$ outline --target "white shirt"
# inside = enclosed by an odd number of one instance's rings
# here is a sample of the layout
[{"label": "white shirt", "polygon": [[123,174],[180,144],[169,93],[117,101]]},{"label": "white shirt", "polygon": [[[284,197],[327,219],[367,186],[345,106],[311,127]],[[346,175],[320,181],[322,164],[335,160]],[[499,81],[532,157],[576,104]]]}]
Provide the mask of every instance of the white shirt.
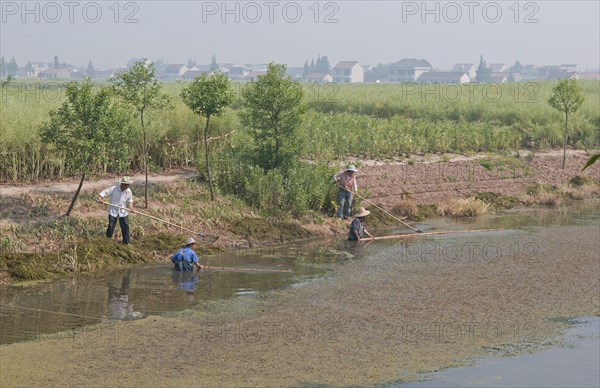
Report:
[{"label": "white shirt", "polygon": [[[108,196],[111,204],[123,207],[127,207],[127,204],[133,202],[133,196],[131,190],[128,188],[121,192],[120,185],[116,185],[104,190],[100,194],[101,197],[104,198]],[[108,211],[110,216],[115,217],[126,217],[128,214],[127,210],[109,206]]]}]

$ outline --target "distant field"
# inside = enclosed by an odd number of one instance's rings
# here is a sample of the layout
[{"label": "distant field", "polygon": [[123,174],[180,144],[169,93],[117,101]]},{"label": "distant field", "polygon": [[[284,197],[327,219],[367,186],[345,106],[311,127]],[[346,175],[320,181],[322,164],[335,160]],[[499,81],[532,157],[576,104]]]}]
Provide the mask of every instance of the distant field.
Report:
[{"label": "distant field", "polygon": [[[329,160],[358,156],[372,158],[383,158],[418,152],[492,152],[522,148],[542,149],[561,146],[564,118],[546,103],[554,83],[550,82],[531,83],[456,85],[392,84],[326,85],[304,84],[306,102],[309,108],[300,130],[306,158]],[[40,142],[38,129],[48,118],[49,111],[60,106],[64,97],[64,82],[15,80],[2,89],[0,127],[0,180],[13,182],[71,175],[69,161]],[[151,164],[154,170],[193,165],[199,128],[203,125],[183,103],[178,96],[184,83],[173,82],[163,84],[165,92],[173,97],[173,109],[151,112],[149,116]],[[578,149],[600,148],[600,81],[580,81],[586,98],[582,109],[570,118],[569,144]],[[210,120],[214,134],[235,132],[225,140],[214,143],[213,153],[219,153],[221,147],[236,147],[249,141],[236,113],[243,105],[240,91],[244,84],[233,83],[237,100],[223,117]],[[94,174],[111,171],[111,165],[93,166]],[[131,160],[130,169],[135,170],[140,168],[140,156]],[[140,149],[141,136],[131,140],[131,146]]]}]

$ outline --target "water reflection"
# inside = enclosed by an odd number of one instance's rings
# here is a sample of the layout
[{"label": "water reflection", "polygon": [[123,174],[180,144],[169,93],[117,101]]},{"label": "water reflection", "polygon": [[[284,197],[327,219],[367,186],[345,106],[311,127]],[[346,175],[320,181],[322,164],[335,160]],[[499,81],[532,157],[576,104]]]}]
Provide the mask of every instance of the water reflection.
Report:
[{"label": "water reflection", "polygon": [[173,283],[176,287],[176,289],[185,291],[189,295],[194,295],[195,289],[200,277],[192,271],[178,271],[172,270],[172,279]]},{"label": "water reflection", "polygon": [[108,318],[111,320],[122,320],[129,314],[133,312],[133,304],[129,301],[129,296],[130,270],[122,276],[120,287],[116,287],[111,283],[108,284],[108,293],[109,297],[108,306]]}]

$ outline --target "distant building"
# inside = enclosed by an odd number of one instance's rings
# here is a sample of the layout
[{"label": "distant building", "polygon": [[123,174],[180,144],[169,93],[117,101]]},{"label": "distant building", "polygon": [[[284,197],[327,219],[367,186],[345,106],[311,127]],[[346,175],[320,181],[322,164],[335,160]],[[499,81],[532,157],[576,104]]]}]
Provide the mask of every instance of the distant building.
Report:
[{"label": "distant building", "polygon": [[303,67],[287,67],[286,70],[286,74],[291,77],[292,80],[297,80],[299,81],[303,79]]},{"label": "distant building", "polygon": [[469,77],[471,79],[475,79],[476,75],[477,67],[472,63],[458,63],[453,66],[452,71],[453,72],[461,72],[466,73]]},{"label": "distant building", "polygon": [[243,66],[235,65],[231,65],[227,67],[227,74],[230,79],[235,81],[242,80],[243,80],[246,75],[249,71]]},{"label": "distant building", "polygon": [[360,83],[364,82],[364,71],[362,66],[356,61],[341,61],[333,67],[332,72],[333,81],[337,83]]},{"label": "distant building", "polygon": [[469,83],[470,79],[468,75],[464,72],[425,72],[420,75],[417,82],[426,83],[434,83],[447,84],[454,83],[458,84]]},{"label": "distant building", "polygon": [[544,66],[539,69],[539,75],[541,80],[553,80],[574,79],[578,79],[577,65],[573,64],[566,64],[568,65],[552,66]]},{"label": "distant building", "polygon": [[600,80],[600,71],[595,71],[597,72],[585,72],[579,73],[579,79],[582,80]]},{"label": "distant building", "polygon": [[520,74],[522,75],[521,81],[526,82],[540,80],[540,71],[538,66],[534,65],[525,65],[521,70]]},{"label": "distant building", "polygon": [[186,65],[182,64],[170,64],[165,67],[163,75],[163,78],[172,80],[177,79],[181,79],[181,78],[189,69]]},{"label": "distant building", "polygon": [[259,75],[266,75],[268,71],[264,70],[250,70],[245,76],[243,80],[248,81],[255,81],[257,80]]},{"label": "distant building", "polygon": [[416,82],[422,74],[431,71],[432,67],[430,63],[423,59],[418,60],[416,59],[403,59],[391,65],[390,66],[390,74],[389,78],[390,82]]},{"label": "distant building", "polygon": [[493,71],[491,72],[496,72],[500,73],[501,72],[505,72],[509,70],[509,66],[503,63],[495,63],[490,65],[487,67]]},{"label": "distant building", "polygon": [[147,59],[145,58],[133,58],[129,60],[126,65],[127,69],[131,68],[138,62],[143,62]]},{"label": "distant building", "polygon": [[318,73],[312,73],[304,75],[304,80],[309,83],[328,83],[333,82],[333,78],[330,74]]},{"label": "distant building", "polygon": [[41,72],[50,68],[53,68],[54,64],[53,63],[39,62],[31,62],[31,66],[32,70],[31,74],[29,74],[29,76],[38,77],[40,72]]},{"label": "distant building", "polygon": [[71,78],[71,70],[64,68],[50,68],[43,71],[41,71],[38,75],[39,78],[46,79],[67,79]]},{"label": "distant building", "polygon": [[508,82],[509,73],[507,72],[492,72],[492,74],[490,76],[491,82],[498,83],[504,83]]},{"label": "distant building", "polygon": [[181,79],[185,81],[191,81],[195,79],[196,77],[200,77],[204,74],[208,73],[208,71],[206,70],[200,70],[195,67],[187,71],[182,75]]}]

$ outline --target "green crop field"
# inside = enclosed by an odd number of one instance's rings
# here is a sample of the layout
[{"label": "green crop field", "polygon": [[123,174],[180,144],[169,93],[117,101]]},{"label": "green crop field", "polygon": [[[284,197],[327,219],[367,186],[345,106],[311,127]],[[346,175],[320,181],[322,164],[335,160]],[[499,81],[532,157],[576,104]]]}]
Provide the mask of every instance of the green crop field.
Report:
[{"label": "green crop field", "polygon": [[[388,158],[419,152],[497,152],[522,148],[541,149],[561,146],[564,116],[547,104],[554,82],[459,85],[391,84],[325,85],[303,84],[307,108],[298,135],[303,146],[303,158],[324,161],[345,159],[349,157]],[[64,97],[64,82],[14,80],[2,88],[0,126],[0,180],[6,182],[28,181],[73,175],[69,161],[50,147],[41,143],[38,128],[48,120],[48,113],[62,104]],[[150,162],[153,170],[195,165],[203,123],[184,104],[179,95],[184,83],[172,82],[163,84],[163,89],[172,99],[172,108],[150,112],[148,117]],[[585,97],[583,108],[570,117],[568,144],[579,149],[597,149],[600,145],[600,81],[580,81]],[[240,91],[244,85],[234,82],[235,102],[224,116],[210,120],[212,136],[231,134],[212,143],[214,154],[244,146],[248,141],[248,135],[240,125],[238,113],[243,106]],[[141,169],[141,133],[131,140],[130,146],[140,150],[129,163],[129,171]],[[94,166],[92,173],[116,172],[108,165]]]}]

